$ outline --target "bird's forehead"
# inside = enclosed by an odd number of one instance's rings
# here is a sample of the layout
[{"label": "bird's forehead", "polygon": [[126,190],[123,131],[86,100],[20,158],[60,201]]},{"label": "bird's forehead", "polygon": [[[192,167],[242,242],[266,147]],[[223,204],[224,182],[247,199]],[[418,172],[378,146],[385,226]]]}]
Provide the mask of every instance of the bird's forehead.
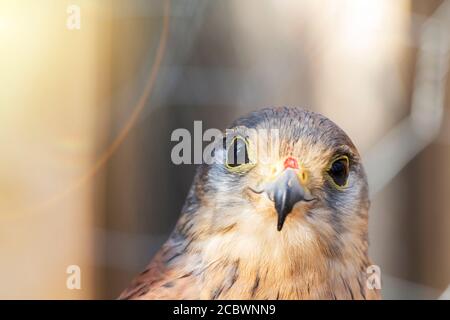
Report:
[{"label": "bird's forehead", "polygon": [[343,130],[327,118],[317,113],[295,108],[280,108],[276,109],[264,109],[239,119],[233,124],[233,128],[245,134],[253,144],[257,145],[259,153],[266,151],[271,148],[271,157],[284,157],[290,155],[298,157],[301,161],[316,163],[327,160],[335,154],[342,153],[347,153],[357,157],[358,155],[357,150],[350,139]]}]

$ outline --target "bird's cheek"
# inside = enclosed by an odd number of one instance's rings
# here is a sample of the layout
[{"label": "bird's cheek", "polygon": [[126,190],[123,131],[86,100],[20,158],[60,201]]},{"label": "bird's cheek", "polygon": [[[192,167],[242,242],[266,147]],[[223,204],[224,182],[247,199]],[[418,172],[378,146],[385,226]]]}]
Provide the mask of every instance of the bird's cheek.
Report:
[{"label": "bird's cheek", "polygon": [[247,199],[248,200],[250,205],[258,212],[260,212],[264,214],[272,214],[272,211],[274,211],[273,202],[265,193],[261,193],[259,194],[249,190],[244,191],[244,195]]},{"label": "bird's cheek", "polygon": [[309,202],[299,202],[295,204],[290,215],[292,219],[298,219],[305,220],[306,218],[309,214],[314,208],[314,206],[313,202],[316,202],[316,200]]}]

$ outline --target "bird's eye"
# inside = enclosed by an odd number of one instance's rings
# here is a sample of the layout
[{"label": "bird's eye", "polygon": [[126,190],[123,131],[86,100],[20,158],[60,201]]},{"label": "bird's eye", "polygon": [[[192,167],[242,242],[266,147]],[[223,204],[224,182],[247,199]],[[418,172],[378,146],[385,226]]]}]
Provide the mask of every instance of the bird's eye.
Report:
[{"label": "bird's eye", "polygon": [[239,168],[245,165],[250,164],[250,161],[248,151],[248,143],[243,137],[236,136],[232,140],[227,149],[226,156],[226,167],[231,170]]},{"label": "bird's eye", "polygon": [[335,184],[339,187],[344,187],[346,186],[349,173],[349,160],[347,156],[341,156],[333,161],[328,171],[329,176],[330,176]]}]

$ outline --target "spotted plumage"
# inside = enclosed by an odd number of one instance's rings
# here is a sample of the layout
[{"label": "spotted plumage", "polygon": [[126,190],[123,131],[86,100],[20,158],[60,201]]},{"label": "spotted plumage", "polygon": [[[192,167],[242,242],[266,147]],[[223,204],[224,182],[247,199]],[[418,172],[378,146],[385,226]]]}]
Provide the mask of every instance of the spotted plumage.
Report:
[{"label": "spotted plumage", "polygon": [[[226,144],[220,146],[213,156],[218,160],[210,164],[203,164],[198,169],[175,230],[147,268],[119,298],[126,299],[378,299],[381,292],[367,288],[367,268],[371,263],[368,257],[368,213],[369,205],[367,181],[358,151],[345,133],[332,122],[319,114],[296,108],[268,108],[250,114],[237,120],[231,127],[233,134],[245,140],[249,159],[247,163],[227,165],[229,148]],[[260,136],[260,131],[274,129],[278,136]],[[235,145],[234,153],[240,152]]]}]

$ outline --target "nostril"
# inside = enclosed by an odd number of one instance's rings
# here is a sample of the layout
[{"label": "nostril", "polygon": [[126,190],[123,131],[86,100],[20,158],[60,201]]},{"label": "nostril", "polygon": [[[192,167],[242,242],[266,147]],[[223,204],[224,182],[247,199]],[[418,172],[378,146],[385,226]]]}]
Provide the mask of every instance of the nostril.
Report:
[{"label": "nostril", "polygon": [[300,175],[300,179],[303,184],[305,184],[307,182],[308,176],[305,170],[302,170]]},{"label": "nostril", "polygon": [[284,168],[286,169],[288,168],[297,169],[299,168],[298,163],[296,159],[292,157],[288,157],[284,162]]}]

